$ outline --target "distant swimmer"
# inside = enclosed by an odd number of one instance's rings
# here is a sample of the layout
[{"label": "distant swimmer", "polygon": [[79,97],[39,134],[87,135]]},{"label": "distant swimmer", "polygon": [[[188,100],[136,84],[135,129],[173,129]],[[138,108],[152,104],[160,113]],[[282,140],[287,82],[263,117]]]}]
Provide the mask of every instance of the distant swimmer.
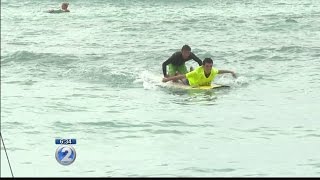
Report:
[{"label": "distant swimmer", "polygon": [[163,82],[173,81],[182,80],[186,86],[187,85],[194,87],[203,86],[210,86],[212,81],[214,81],[214,79],[217,74],[230,73],[231,73],[234,78],[236,78],[236,74],[232,71],[228,70],[219,70],[215,68],[213,68],[213,60],[210,58],[205,58],[202,65],[194,70],[186,74],[179,75],[170,77],[164,77],[162,81]]},{"label": "distant swimmer", "polygon": [[68,9],[69,3],[64,2],[63,4],[62,2],[61,9],[57,10],[52,10],[54,9],[47,11],[50,13],[57,13],[70,12]]},{"label": "distant swimmer", "polygon": [[[186,68],[185,62],[192,59],[196,61],[199,65],[200,66],[202,65],[202,61],[193,53],[192,54],[190,46],[186,45],[184,45],[181,50],[182,51],[176,52],[162,64],[162,68],[164,77],[168,77],[177,75],[178,74],[184,74],[188,73],[187,66]],[[169,67],[169,71],[167,75],[167,71],[166,66],[168,65]]]}]

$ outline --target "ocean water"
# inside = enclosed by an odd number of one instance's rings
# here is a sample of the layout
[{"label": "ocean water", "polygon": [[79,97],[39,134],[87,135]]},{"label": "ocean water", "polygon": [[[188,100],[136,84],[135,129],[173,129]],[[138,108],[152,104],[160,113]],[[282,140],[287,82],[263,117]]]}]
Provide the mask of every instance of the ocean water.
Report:
[{"label": "ocean water", "polygon": [[[31,0],[27,1],[3,0],[1,4],[1,131],[12,168],[15,177],[118,177],[122,176],[195,177],[248,177],[256,176],[273,177],[320,176],[320,1],[316,0],[236,0],[202,0],[198,1],[156,0],[91,0],[69,0],[70,13],[50,14],[44,11],[59,8],[61,1],[49,1]],[[227,84],[231,88],[206,91],[179,90],[171,87],[169,83],[162,83],[162,63],[173,53],[180,50],[184,44],[188,44],[199,58],[212,57],[216,68],[232,70],[239,76],[236,80],[230,74],[219,75],[214,83]],[[74,163],[68,166],[62,166],[55,160],[55,138],[77,138],[77,144],[73,146],[78,154]],[[8,161],[1,143],[1,177],[11,177]],[[197,62],[189,61],[186,66],[197,66]]]}]

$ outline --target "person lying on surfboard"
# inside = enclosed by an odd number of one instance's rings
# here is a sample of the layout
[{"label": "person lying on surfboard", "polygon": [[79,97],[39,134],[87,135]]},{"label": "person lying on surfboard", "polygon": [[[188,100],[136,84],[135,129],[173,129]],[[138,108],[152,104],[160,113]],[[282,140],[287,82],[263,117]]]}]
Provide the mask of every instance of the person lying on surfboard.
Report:
[{"label": "person lying on surfboard", "polygon": [[[188,73],[187,66],[186,68],[185,62],[192,59],[196,61],[199,65],[200,66],[202,65],[202,61],[193,53],[192,54],[190,46],[186,45],[184,45],[181,50],[181,51],[176,52],[162,64],[162,68],[164,77],[168,77],[177,75],[178,74],[184,74]],[[167,75],[167,71],[166,66],[168,65],[169,67],[169,71]]]},{"label": "person lying on surfboard", "polygon": [[201,86],[210,86],[212,82],[217,74],[231,73],[234,78],[236,78],[236,74],[232,71],[228,70],[219,70],[217,69],[212,67],[213,65],[213,60],[210,58],[205,58],[202,65],[194,70],[188,73],[170,77],[164,77],[162,81],[163,82],[173,81],[182,80],[184,84],[194,87]]}]

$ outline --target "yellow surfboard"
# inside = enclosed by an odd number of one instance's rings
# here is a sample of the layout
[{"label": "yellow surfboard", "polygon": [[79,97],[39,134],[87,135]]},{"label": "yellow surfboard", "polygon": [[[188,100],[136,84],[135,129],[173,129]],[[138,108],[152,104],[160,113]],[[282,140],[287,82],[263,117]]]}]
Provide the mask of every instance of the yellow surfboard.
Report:
[{"label": "yellow surfboard", "polygon": [[211,86],[203,86],[193,87],[181,84],[182,83],[174,83],[170,84],[170,86],[181,89],[195,89],[204,90],[208,90],[218,88],[226,87],[230,87],[231,86],[216,84],[211,84]]},{"label": "yellow surfboard", "polygon": [[217,88],[224,87],[231,87],[226,85],[213,84],[210,86],[205,86],[193,87],[189,87],[189,89],[203,89],[204,90]]}]

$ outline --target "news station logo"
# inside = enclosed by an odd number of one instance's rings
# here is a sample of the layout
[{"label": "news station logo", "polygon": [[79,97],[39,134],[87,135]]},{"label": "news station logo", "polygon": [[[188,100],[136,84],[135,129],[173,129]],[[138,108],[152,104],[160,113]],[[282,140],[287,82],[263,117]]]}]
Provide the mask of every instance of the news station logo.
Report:
[{"label": "news station logo", "polygon": [[62,165],[69,165],[73,163],[75,161],[76,157],[76,152],[73,146],[70,145],[72,144],[76,144],[76,139],[56,139],[55,143],[58,144],[62,144],[56,150],[55,157],[58,163],[59,163]]}]

